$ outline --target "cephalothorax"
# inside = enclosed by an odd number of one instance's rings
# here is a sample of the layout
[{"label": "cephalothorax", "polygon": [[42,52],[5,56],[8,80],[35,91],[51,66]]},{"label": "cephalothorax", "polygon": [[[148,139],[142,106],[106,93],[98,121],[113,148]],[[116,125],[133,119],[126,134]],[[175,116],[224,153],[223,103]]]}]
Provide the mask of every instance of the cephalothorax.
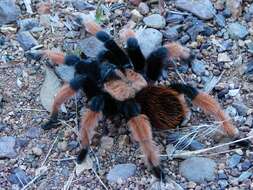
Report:
[{"label": "cephalothorax", "polygon": [[161,71],[168,57],[180,57],[186,60],[189,58],[190,54],[174,44],[161,47],[152,52],[146,59],[142,53],[133,32],[128,33],[127,39],[126,54],[108,34],[102,31],[95,23],[90,22],[85,25],[90,28],[99,40],[103,42],[107,50],[101,52],[96,59],[86,58],[84,59],[71,55],[64,57],[64,54],[55,54],[50,51],[45,51],[44,54],[55,62],[74,66],[76,71],[75,77],[71,80],[69,84],[64,85],[55,98],[50,119],[41,128],[48,129],[52,128],[57,120],[58,111],[61,104],[75,94],[77,90],[82,89],[86,94],[88,102],[88,108],[82,117],[80,125],[81,141],[82,148],[77,159],[79,163],[83,161],[87,155],[94,128],[97,126],[99,121],[105,116],[120,114],[124,116],[135,140],[138,141],[145,156],[147,165],[150,167],[156,177],[162,178],[162,171],[159,164],[159,155],[152,138],[152,133],[151,126],[163,129],[174,128],[182,122],[188,112],[188,108],[185,103],[184,96],[190,99],[196,105],[200,107],[206,112],[214,115],[217,120],[222,121],[224,130],[229,136],[233,136],[237,135],[238,131],[232,124],[229,117],[227,117],[217,102],[212,97],[205,93],[199,91],[188,85],[177,83],[172,84],[168,87],[152,85],[152,81],[156,81],[161,74]]}]

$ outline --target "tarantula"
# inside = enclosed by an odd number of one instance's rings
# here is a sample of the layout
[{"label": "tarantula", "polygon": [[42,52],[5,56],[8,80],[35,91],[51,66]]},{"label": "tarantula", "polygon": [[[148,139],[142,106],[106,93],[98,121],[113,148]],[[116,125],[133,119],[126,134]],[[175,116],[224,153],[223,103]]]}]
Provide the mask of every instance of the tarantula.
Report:
[{"label": "tarantula", "polygon": [[93,22],[86,22],[85,25],[92,34],[96,34],[97,38],[104,43],[106,50],[100,52],[97,58],[82,58],[72,55],[64,56],[64,53],[57,53],[47,50],[42,53],[52,59],[54,63],[71,65],[75,67],[75,77],[67,84],[65,84],[55,97],[50,118],[42,127],[45,130],[52,129],[57,121],[59,106],[81,89],[86,93],[88,104],[88,109],[83,115],[80,123],[81,143],[82,148],[77,158],[77,162],[80,163],[84,160],[88,152],[94,129],[102,118],[118,114],[122,114],[126,119],[135,140],[138,141],[145,156],[147,164],[155,176],[160,179],[164,178],[159,163],[159,157],[152,136],[151,126],[163,129],[174,128],[179,125],[184,119],[189,109],[185,103],[184,96],[190,99],[192,103],[200,107],[206,112],[212,114],[218,120],[223,122],[223,130],[230,136],[236,136],[239,132],[232,124],[229,117],[225,115],[221,107],[212,97],[205,93],[201,92],[189,85],[174,83],[167,87],[163,86],[155,86],[152,81],[156,81],[159,77],[168,57],[180,57],[184,59],[189,58],[180,46],[171,44],[154,50],[146,59],[143,55],[133,31],[128,31],[126,34],[127,41],[126,52],[120,48],[110,35],[102,31],[100,27]]}]

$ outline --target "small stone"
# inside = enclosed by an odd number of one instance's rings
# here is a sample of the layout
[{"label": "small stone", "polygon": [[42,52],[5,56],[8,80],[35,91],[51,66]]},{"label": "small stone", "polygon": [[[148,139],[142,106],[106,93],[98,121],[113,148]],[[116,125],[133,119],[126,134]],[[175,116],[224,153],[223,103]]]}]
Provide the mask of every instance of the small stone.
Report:
[{"label": "small stone", "polygon": [[[207,179],[207,181],[211,181],[215,179],[215,173],[216,163],[212,160],[207,158],[199,157],[193,157],[188,159],[187,159],[181,163],[180,162],[179,170],[180,174],[189,180],[194,182],[201,183],[205,182]],[[194,167],[194,171],[193,169]]]},{"label": "small stone", "polygon": [[58,149],[64,152],[67,150],[67,146],[68,146],[66,141],[61,141],[63,142],[59,142],[57,146],[58,146]]},{"label": "small stone", "polygon": [[246,43],[247,47],[248,52],[253,54],[253,42],[248,43],[247,44]]},{"label": "small stone", "polygon": [[[248,111],[249,111],[249,108],[242,102],[237,101],[233,103],[233,107],[234,107],[236,108],[239,115],[242,116],[246,116]],[[233,95],[232,93],[233,96],[235,94],[235,97],[239,92],[236,93],[235,91]],[[231,96],[231,92],[229,91],[230,92],[229,95]],[[236,90],[238,90],[237,88]]]},{"label": "small stone", "polygon": [[31,177],[28,176],[25,171],[19,168],[15,168],[11,173],[11,174],[8,179],[12,184],[18,184],[19,187],[24,187],[22,186],[26,185],[29,181],[30,183]]},{"label": "small stone", "polygon": [[232,117],[235,117],[237,114],[237,110],[232,106],[228,106],[225,111],[226,113]]},{"label": "small stone", "polygon": [[232,23],[228,25],[228,31],[231,37],[231,38],[236,39],[241,38],[239,39],[244,39],[249,33],[246,27],[237,22],[233,23]]},{"label": "small stone", "polygon": [[59,77],[63,80],[67,82],[71,82],[69,81],[74,78],[75,72],[75,68],[72,66],[64,65],[62,64],[60,65],[56,67],[55,66],[55,70]]},{"label": "small stone", "polygon": [[200,76],[204,74],[206,70],[206,65],[205,67],[206,63],[205,62],[201,60],[195,59],[192,64],[192,69],[195,74]]},{"label": "small stone", "polygon": [[232,13],[232,17],[234,18],[238,18],[241,14],[242,12],[242,8],[241,3],[242,5],[242,0],[226,0],[226,6],[228,10]]},{"label": "small stone", "polygon": [[79,11],[90,10],[95,10],[96,8],[95,6],[91,4],[86,1],[80,0],[72,0],[72,3],[73,7]]},{"label": "small stone", "polygon": [[185,44],[191,39],[189,35],[185,34],[187,35],[185,35],[180,38],[180,42],[181,44]]},{"label": "small stone", "polygon": [[233,168],[239,164],[241,160],[242,157],[241,156],[237,154],[233,154],[227,161],[227,165],[231,168]]},{"label": "small stone", "polygon": [[197,184],[194,182],[190,182],[192,181],[189,182],[187,187],[190,189],[194,189],[195,188]]},{"label": "small stone", "polygon": [[141,2],[138,7],[139,10],[142,15],[145,15],[149,13],[149,8],[147,4],[148,3]]},{"label": "small stone", "polygon": [[76,141],[71,141],[70,143],[69,141],[68,147],[67,147],[69,151],[71,151],[75,149],[79,146],[79,143]]},{"label": "small stone", "polygon": [[16,151],[14,147],[15,147],[16,141],[15,137],[9,136],[3,136],[5,137],[0,137],[0,158],[13,158],[17,155]]},{"label": "small stone", "polygon": [[0,3],[0,13],[1,11],[0,18],[0,26],[4,24],[6,24],[16,21],[19,16],[21,13],[20,9],[15,5],[15,1],[7,0],[1,0]]},{"label": "small stone", "polygon": [[32,48],[33,47],[38,45],[38,43],[36,39],[27,31],[22,31],[24,32],[19,32],[17,35],[17,40],[20,44],[22,48],[26,51]]},{"label": "small stone", "polygon": [[224,16],[220,14],[218,14],[215,16],[215,20],[218,26],[223,27],[225,27],[226,23]]},{"label": "small stone", "polygon": [[27,31],[31,30],[35,27],[39,27],[39,21],[37,19],[33,18],[26,18],[28,19],[19,20],[18,23],[19,28],[20,26],[20,31]]},{"label": "small stone", "polygon": [[229,184],[227,180],[219,180],[218,183],[221,189],[225,189]]},{"label": "small stone", "polygon": [[32,127],[28,129],[26,133],[26,136],[32,138],[38,138],[40,136],[41,132],[41,128],[37,127]]},{"label": "small stone", "polygon": [[252,172],[246,171],[242,173],[241,174],[238,178],[238,180],[237,178],[238,182],[242,182],[247,179],[251,177],[252,176]]},{"label": "small stone", "polygon": [[233,90],[229,90],[228,95],[232,97],[234,97],[239,93],[240,89],[231,89]]},{"label": "small stone", "polygon": [[60,90],[61,86],[61,82],[51,69],[47,68],[46,69],[46,76],[41,88],[40,95],[40,99],[43,106],[43,107],[49,111],[51,111],[55,95]]},{"label": "small stone", "polygon": [[245,160],[241,165],[242,172],[243,171],[245,171],[249,169],[252,165],[251,161],[247,160]]},{"label": "small stone", "polygon": [[37,156],[41,156],[43,152],[41,148],[37,147],[33,147],[32,150],[33,154]]},{"label": "small stone", "polygon": [[213,18],[214,13],[215,15],[215,10],[213,6],[211,1],[209,0],[196,0],[192,1],[186,0],[177,0],[175,4],[176,4],[176,8],[177,7],[180,9],[191,12],[192,13],[201,19],[205,20],[209,20],[209,19]]},{"label": "small stone", "polygon": [[179,14],[169,13],[165,18],[166,22],[170,24],[173,24],[171,23],[175,24],[179,24],[183,22],[184,20],[184,16]]},{"label": "small stone", "polygon": [[113,138],[105,136],[101,138],[101,148],[106,150],[110,150],[112,147],[114,143],[113,142]]},{"label": "small stone", "polygon": [[125,180],[130,177],[134,175],[135,175],[136,170],[136,166],[134,164],[128,163],[130,164],[123,164],[115,165],[109,172],[106,177],[109,182],[118,182],[120,180]]},{"label": "small stone", "polygon": [[149,16],[148,16],[143,19],[143,20],[146,25],[150,27],[159,29],[160,28],[164,28],[166,24],[164,17],[163,17],[159,14],[154,14]]},{"label": "small stone", "polygon": [[[162,33],[157,30],[152,28],[148,28],[148,29],[143,30],[137,37],[141,50],[145,57],[146,57],[154,50],[161,45],[162,41]],[[148,39],[150,40],[147,40]]]},{"label": "small stone", "polygon": [[84,54],[88,56],[89,57],[95,57],[99,54],[98,53],[105,49],[102,42],[101,42],[97,39],[95,38],[97,37],[91,36],[93,37],[89,37],[79,41],[78,46],[78,48],[80,48]]},{"label": "small stone", "polygon": [[131,11],[132,17],[131,17],[134,22],[140,22],[143,18],[143,17],[138,10],[135,9]]},{"label": "small stone", "polygon": [[140,4],[141,0],[129,0],[132,4],[138,6]]},{"label": "small stone", "polygon": [[219,53],[218,56],[218,62],[230,62],[231,60],[228,54],[229,53],[224,52],[226,53]]},{"label": "small stone", "polygon": [[173,27],[171,27],[167,29],[163,32],[164,39],[165,38],[169,40],[174,41],[178,39],[179,38],[179,34],[177,30],[177,28]]}]

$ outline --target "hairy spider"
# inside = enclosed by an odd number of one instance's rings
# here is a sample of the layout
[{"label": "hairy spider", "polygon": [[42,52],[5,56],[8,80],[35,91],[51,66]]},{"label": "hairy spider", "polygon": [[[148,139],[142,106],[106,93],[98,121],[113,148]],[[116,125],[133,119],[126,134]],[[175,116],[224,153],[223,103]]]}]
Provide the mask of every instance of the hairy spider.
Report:
[{"label": "hairy spider", "polygon": [[154,50],[146,59],[142,53],[137,40],[134,36],[134,32],[130,30],[125,35],[127,39],[126,54],[109,35],[93,22],[86,22],[85,25],[92,34],[96,34],[97,38],[104,43],[106,50],[100,52],[97,58],[82,58],[72,55],[64,56],[64,53],[57,53],[47,50],[42,53],[48,57],[55,63],[71,65],[75,67],[75,77],[67,84],[65,84],[55,97],[50,118],[42,127],[45,130],[52,129],[57,121],[59,106],[76,93],[81,88],[86,94],[88,102],[88,108],[82,117],[80,124],[81,142],[81,150],[77,158],[77,162],[80,163],[86,158],[92,138],[94,129],[102,118],[118,114],[122,115],[127,119],[127,123],[132,133],[135,140],[138,141],[145,156],[147,164],[157,178],[162,179],[163,174],[159,164],[159,155],[152,137],[151,126],[163,129],[174,128],[182,123],[189,109],[185,102],[184,96],[190,99],[194,105],[201,107],[205,112],[213,115],[217,120],[222,121],[224,131],[230,136],[235,137],[239,132],[233,125],[220,106],[212,97],[205,93],[201,92],[189,85],[178,83],[174,83],[167,87],[163,86],[154,86],[152,82],[157,80],[160,75],[168,57],[177,57],[187,60],[191,55],[180,46],[172,43]]}]

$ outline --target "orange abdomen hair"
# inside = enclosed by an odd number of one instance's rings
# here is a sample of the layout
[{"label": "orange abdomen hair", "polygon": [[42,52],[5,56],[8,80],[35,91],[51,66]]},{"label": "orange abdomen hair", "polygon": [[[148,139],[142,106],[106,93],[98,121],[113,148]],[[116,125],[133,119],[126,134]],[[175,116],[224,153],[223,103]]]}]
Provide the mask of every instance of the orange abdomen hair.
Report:
[{"label": "orange abdomen hair", "polygon": [[137,102],[141,105],[142,113],[147,115],[151,121],[152,127],[163,129],[175,128],[178,125],[180,125],[184,118],[185,114],[185,105],[181,102],[179,98],[179,94],[173,90],[166,88],[168,87],[156,86],[148,86],[144,88],[138,93],[137,92],[136,98]]}]

